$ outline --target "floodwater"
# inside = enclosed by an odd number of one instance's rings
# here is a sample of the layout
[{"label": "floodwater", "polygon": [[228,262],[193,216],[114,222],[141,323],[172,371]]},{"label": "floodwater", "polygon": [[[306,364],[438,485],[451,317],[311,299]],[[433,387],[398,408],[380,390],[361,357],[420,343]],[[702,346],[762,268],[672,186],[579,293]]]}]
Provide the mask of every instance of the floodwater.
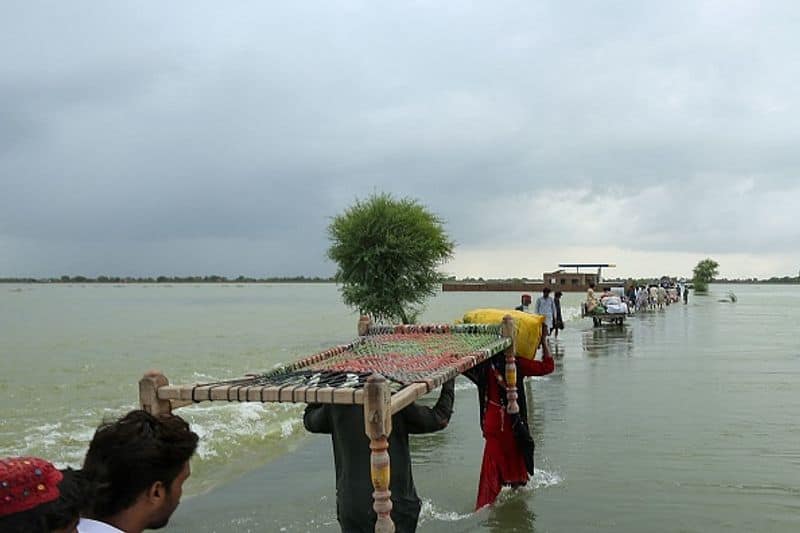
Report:
[{"label": "floodwater", "polygon": [[[552,346],[559,360],[554,375],[526,380],[536,444],[536,475],[524,490],[504,492],[496,506],[473,513],[482,449],[475,389],[465,380],[458,381],[454,416],[448,428],[440,433],[412,437],[415,482],[424,503],[419,532],[515,531],[564,532],[597,531],[631,532],[800,531],[800,335],[800,286],[712,286],[710,295],[631,318],[624,327],[591,328],[591,321],[577,317],[579,294],[565,294],[566,330]],[[137,379],[147,368],[158,367],[175,383],[221,379],[261,370],[354,338],[358,317],[341,304],[335,285],[0,285],[0,456],[31,454],[78,467],[93,429],[105,417],[117,416],[136,405]],[[178,410],[202,437],[185,498],[166,531],[197,532],[336,531],[332,448],[328,437],[306,435],[301,423],[302,406],[216,403]],[[469,308],[516,305],[516,293],[443,293],[431,299],[423,321],[453,321]],[[736,304],[717,302],[731,288],[740,297]]]}]

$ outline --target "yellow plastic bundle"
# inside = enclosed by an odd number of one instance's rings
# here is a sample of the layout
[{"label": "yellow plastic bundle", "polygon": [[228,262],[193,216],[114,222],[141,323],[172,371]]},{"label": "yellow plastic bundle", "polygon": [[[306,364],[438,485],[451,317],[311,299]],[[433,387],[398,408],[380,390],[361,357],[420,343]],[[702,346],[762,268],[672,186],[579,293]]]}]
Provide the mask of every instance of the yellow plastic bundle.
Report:
[{"label": "yellow plastic bundle", "polygon": [[541,339],[541,332],[545,317],[541,315],[531,314],[515,310],[484,308],[471,310],[465,313],[462,320],[463,323],[500,324],[504,316],[509,315],[513,318],[515,327],[514,338],[517,356],[530,359],[534,358]]}]

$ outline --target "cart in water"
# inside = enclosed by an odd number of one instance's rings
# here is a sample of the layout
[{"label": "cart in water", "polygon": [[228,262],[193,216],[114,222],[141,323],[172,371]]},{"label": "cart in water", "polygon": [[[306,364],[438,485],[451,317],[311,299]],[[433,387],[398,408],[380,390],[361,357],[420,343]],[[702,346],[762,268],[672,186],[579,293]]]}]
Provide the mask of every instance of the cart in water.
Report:
[{"label": "cart in water", "polygon": [[629,313],[623,312],[609,312],[604,309],[602,305],[597,305],[592,311],[588,311],[587,305],[584,301],[581,306],[581,317],[583,318],[587,317],[592,318],[594,327],[601,326],[603,323],[622,326]]}]

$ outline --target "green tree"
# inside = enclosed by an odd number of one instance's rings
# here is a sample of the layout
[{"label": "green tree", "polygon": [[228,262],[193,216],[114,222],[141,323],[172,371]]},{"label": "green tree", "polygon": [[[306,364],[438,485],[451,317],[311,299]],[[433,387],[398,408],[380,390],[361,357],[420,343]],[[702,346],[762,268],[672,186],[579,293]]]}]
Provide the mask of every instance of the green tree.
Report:
[{"label": "green tree", "polygon": [[327,256],[339,266],[334,279],[340,284],[344,303],[380,321],[411,323],[416,319],[426,298],[434,294],[443,277],[437,268],[452,256],[454,244],[445,233],[442,220],[415,200],[405,198],[398,201],[389,194],[374,194],[365,201],[358,200],[343,213],[333,218],[328,228],[331,244]]},{"label": "green tree", "polygon": [[718,275],[718,270],[719,264],[715,261],[709,258],[707,258],[699,262],[693,271],[693,280],[694,290],[697,292],[707,292],[709,283]]}]

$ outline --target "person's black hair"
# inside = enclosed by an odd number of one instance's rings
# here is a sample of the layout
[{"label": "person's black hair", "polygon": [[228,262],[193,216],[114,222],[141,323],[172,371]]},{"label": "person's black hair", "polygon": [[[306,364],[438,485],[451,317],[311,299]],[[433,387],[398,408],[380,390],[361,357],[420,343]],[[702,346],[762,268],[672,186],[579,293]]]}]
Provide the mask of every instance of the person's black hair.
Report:
[{"label": "person's black hair", "polygon": [[547,293],[551,292],[551,289],[548,287],[544,287],[542,291],[543,293]]},{"label": "person's black hair", "polygon": [[80,517],[80,513],[85,509],[89,500],[90,486],[81,470],[66,469],[61,470],[63,478],[58,486],[60,494],[59,498],[48,504],[44,511],[45,520],[49,531],[63,529],[72,524]]},{"label": "person's black hair", "polygon": [[593,289],[595,288],[595,284],[594,282],[590,282],[589,285],[589,287]]},{"label": "person's black hair", "polygon": [[108,518],[133,505],[138,496],[160,480],[167,491],[196,450],[199,436],[190,430],[189,425],[180,417],[173,415],[154,416],[142,410],[135,410],[116,421],[102,424],[95,433],[84,461],[83,474],[94,485],[91,503],[87,514],[91,517],[101,519]]},{"label": "person's black hair", "polygon": [[4,533],[50,533],[42,512],[45,504],[43,504],[26,511],[0,517],[0,530]]},{"label": "person's black hair", "polygon": [[563,295],[562,291],[556,291],[554,295],[554,297],[558,298],[559,297],[563,296]]}]

